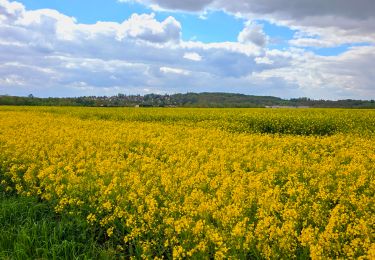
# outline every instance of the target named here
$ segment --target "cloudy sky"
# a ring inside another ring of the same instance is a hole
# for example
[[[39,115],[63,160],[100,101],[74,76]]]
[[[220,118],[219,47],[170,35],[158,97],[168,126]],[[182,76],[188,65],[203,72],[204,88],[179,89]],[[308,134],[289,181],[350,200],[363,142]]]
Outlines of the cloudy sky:
[[[271,95],[285,98],[304,97],[319,99],[375,99],[375,0],[237,0],[232,1],[218,0],[60,0],[23,0],[16,1],[0,0],[0,94],[47,96],[70,96],[163,93],[210,92],[231,92],[258,95]]]

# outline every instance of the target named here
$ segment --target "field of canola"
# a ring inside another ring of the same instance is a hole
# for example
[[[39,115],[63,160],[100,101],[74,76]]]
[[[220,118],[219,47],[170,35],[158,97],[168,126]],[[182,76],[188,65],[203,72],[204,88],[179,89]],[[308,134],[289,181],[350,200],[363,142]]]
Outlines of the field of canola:
[[[291,258],[307,259],[346,258],[375,259],[375,111],[368,110],[278,109],[174,109],[110,108],[0,107],[0,189],[26,196],[36,196],[51,203],[58,214],[72,214],[80,216],[106,233],[106,237],[117,245],[117,250],[127,257],[146,258],[248,259]]]

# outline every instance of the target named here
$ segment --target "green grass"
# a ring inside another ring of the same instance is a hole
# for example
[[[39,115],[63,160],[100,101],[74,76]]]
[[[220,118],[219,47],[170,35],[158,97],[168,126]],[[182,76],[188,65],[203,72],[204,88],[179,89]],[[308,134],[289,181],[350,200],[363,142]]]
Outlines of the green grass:
[[[0,259],[108,259],[121,258],[111,246],[105,242],[105,236],[88,225],[86,221],[75,216],[58,216],[46,202],[41,202],[32,197],[22,197],[15,195],[6,194],[0,191]]]

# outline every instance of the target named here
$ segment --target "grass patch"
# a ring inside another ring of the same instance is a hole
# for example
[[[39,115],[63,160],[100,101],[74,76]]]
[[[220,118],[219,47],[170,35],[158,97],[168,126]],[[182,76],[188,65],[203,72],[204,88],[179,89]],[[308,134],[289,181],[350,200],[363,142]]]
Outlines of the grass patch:
[[[120,258],[116,251],[111,249],[111,245],[106,243],[100,244],[98,242],[103,235],[96,231],[83,220],[75,216],[59,216],[54,213],[52,208],[45,202],[41,202],[33,197],[22,197],[15,195],[10,195],[0,191],[0,259],[107,259]]]

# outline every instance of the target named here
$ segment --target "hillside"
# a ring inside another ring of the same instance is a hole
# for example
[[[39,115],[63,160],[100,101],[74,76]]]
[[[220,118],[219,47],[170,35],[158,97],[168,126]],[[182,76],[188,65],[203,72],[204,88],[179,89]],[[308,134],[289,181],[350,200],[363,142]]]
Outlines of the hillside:
[[[148,94],[143,96],[139,95],[131,95],[119,94],[115,96],[90,96],[63,98],[40,98],[30,95],[26,97],[12,96],[4,95],[0,96],[0,105],[15,105],[38,106],[72,106],[115,107],[130,107],[134,106],[153,107],[239,107],[243,108],[250,107],[306,107],[329,108],[375,108],[375,104],[374,100],[354,100],[350,99],[333,101],[331,100],[315,100],[307,98],[285,99],[269,96],[259,96],[229,93],[212,93],[204,92],[200,93],[174,94],[170,95],[166,94],[162,95],[158,94]]]

